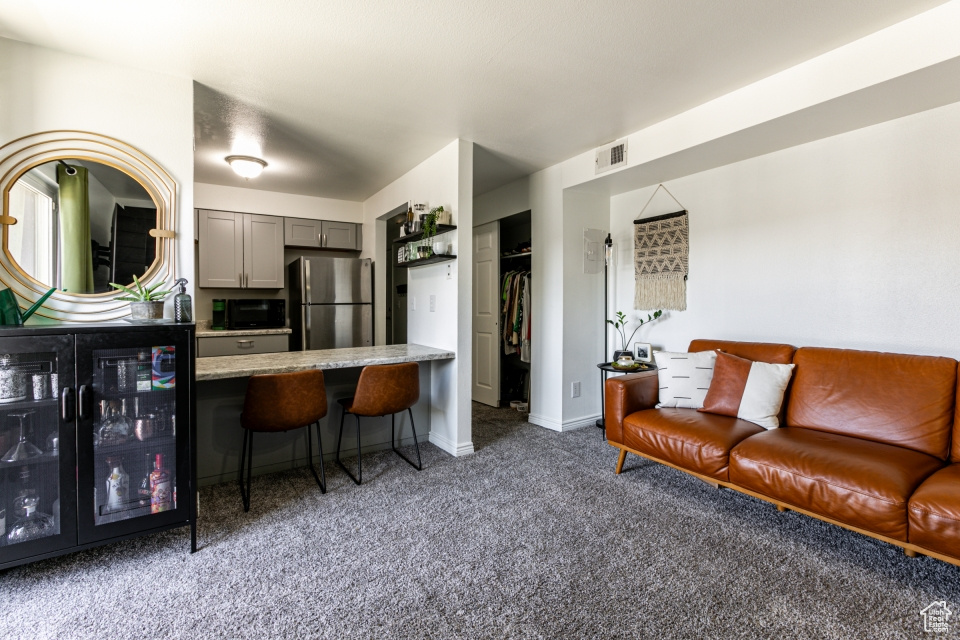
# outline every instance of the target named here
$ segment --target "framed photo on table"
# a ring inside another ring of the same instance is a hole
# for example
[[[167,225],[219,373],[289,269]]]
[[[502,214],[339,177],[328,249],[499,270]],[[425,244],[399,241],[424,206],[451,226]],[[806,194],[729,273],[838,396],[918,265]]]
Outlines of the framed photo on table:
[[[653,361],[652,349],[651,344],[637,342],[634,346],[634,357],[636,361],[649,363]]]

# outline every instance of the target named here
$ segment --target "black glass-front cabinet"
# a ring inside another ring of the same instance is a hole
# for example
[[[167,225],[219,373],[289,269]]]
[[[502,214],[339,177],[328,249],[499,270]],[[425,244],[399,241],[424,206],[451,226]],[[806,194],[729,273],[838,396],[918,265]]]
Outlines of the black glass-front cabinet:
[[[193,325],[139,325],[113,323],[90,326],[66,325],[31,328],[0,328],[0,569],[116,540],[181,526],[191,526],[191,549],[196,550],[195,484],[193,471]]]

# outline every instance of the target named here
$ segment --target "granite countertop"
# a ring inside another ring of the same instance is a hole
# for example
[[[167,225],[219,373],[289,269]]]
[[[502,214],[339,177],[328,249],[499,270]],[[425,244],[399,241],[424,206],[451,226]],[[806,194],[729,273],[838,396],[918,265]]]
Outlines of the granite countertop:
[[[199,338],[208,337],[230,337],[287,334],[292,334],[292,329],[288,328],[245,329],[239,330],[220,330],[204,329],[198,328],[195,335]]]
[[[303,351],[196,358],[196,380],[200,381],[247,377],[253,375],[283,373],[314,369],[334,369],[409,362],[455,359],[455,352],[414,344]]]

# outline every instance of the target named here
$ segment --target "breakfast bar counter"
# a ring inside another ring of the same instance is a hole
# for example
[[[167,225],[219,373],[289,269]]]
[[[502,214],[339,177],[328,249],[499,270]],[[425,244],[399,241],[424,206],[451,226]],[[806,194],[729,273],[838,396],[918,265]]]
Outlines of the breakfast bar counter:
[[[323,369],[329,414],[319,421],[324,457],[330,461],[336,450],[342,409],[336,401],[354,395],[360,373],[365,366],[414,362],[421,362],[419,377],[420,399],[413,409],[421,445],[430,437],[432,419],[436,416],[431,407],[444,398],[448,390],[431,384],[432,373],[435,368],[454,366],[456,354],[452,351],[414,344],[205,357],[197,357],[195,368],[196,389],[197,471],[199,483],[203,485],[236,480],[242,440],[239,418],[249,378],[256,375],[284,373],[315,369]],[[302,467],[307,464],[306,440],[302,430],[258,436],[253,459],[253,474],[258,475]],[[364,453],[390,448],[393,429],[390,417],[365,419],[362,437]],[[407,416],[401,415],[397,420],[398,445],[413,445],[412,432]],[[356,456],[355,422],[350,420],[344,444],[344,457]],[[371,479],[377,474],[371,466]]]
[[[196,362],[196,381],[203,381],[245,377],[256,375],[294,372],[312,369],[330,370],[375,365],[453,359],[456,355],[450,351],[414,344],[395,345],[274,353],[198,358]]]

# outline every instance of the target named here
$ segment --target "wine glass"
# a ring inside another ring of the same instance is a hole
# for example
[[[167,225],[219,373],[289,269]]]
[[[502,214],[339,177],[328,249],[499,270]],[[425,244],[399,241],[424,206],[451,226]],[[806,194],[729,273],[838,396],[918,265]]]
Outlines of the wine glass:
[[[26,440],[26,428],[33,411],[16,414],[10,414],[11,416],[19,419],[20,434],[18,443],[8,451],[1,460],[4,462],[14,462],[28,459],[42,455],[42,451],[31,443]]]

